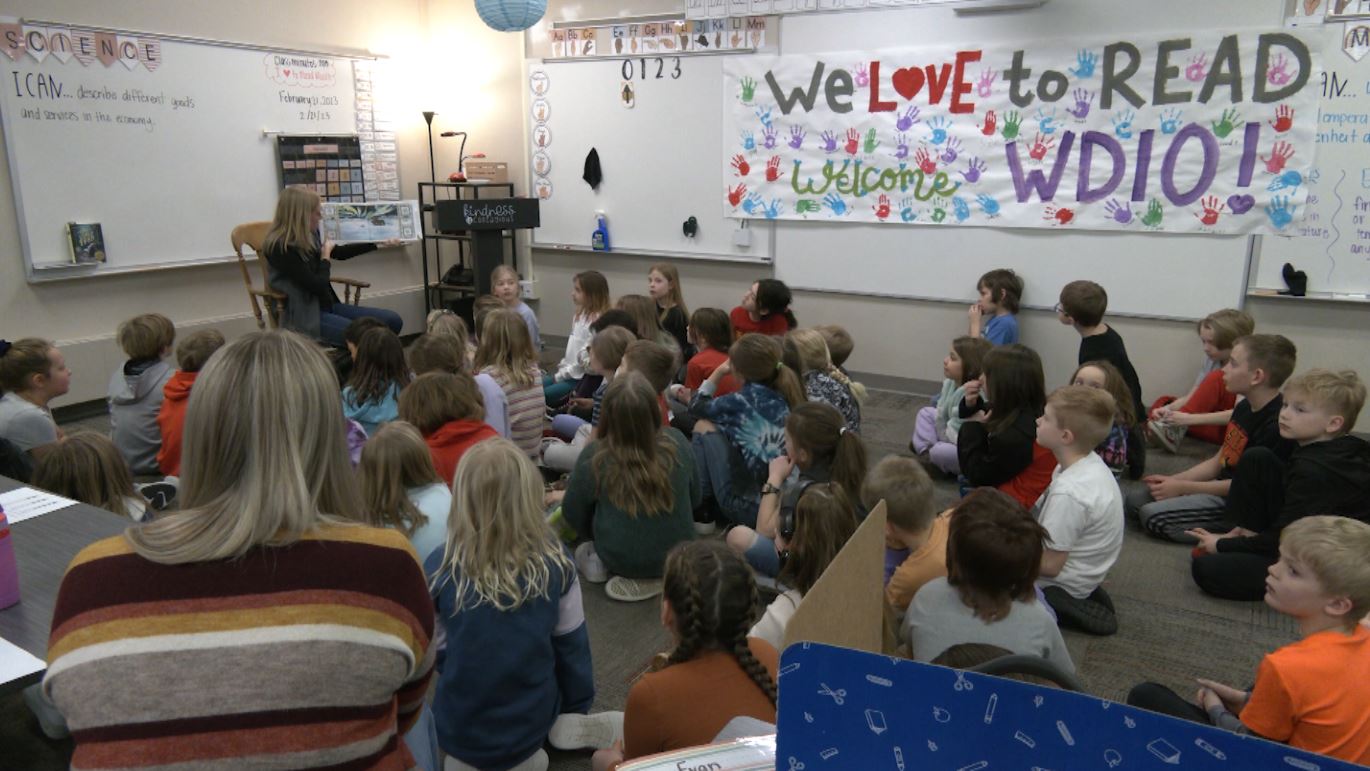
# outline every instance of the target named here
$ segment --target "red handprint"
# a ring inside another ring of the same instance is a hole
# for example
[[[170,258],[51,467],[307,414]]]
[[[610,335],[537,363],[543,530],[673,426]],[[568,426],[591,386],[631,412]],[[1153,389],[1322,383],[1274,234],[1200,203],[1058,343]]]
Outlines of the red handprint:
[[[746,185],[741,183],[734,188],[730,188],[727,195],[728,201],[732,207],[737,207],[746,195]]]
[[[881,220],[885,220],[890,215],[891,209],[891,202],[887,195],[881,194],[878,199],[877,204],[873,207],[875,215]]]
[[[916,153],[914,158],[921,171],[925,174],[934,174],[937,170],[937,165],[935,160],[929,153],[925,147],[920,147]]]
[[[847,130],[846,141],[844,148],[848,154],[855,155],[858,151],[860,137],[859,130],[852,128]]]
[[[1294,109],[1286,105],[1282,104],[1277,107],[1275,114],[1275,119],[1269,122],[1278,134],[1286,132],[1292,128]]]
[[[767,181],[776,181],[779,177],[780,156],[772,156],[768,161],[766,166],[765,177]]]
[[[1205,226],[1212,226],[1216,224],[1221,214],[1226,209],[1226,205],[1220,202],[1216,196],[1209,196],[1200,201],[1204,212],[1195,214]]]
[[[1054,137],[1046,137],[1045,140],[1041,134],[1037,134],[1034,142],[1029,151],[1030,157],[1035,160],[1043,160],[1048,151],[1054,144]]]
[[[981,130],[982,134],[986,136],[994,136],[997,130],[997,118],[994,110],[988,110],[985,117],[983,126]]]
[[[1281,141],[1276,141],[1272,148],[1269,158],[1260,155],[1261,160],[1265,161],[1265,166],[1268,173],[1275,174],[1279,174],[1284,168],[1289,159],[1293,156],[1295,151],[1289,143]]]
[[[738,154],[733,157],[731,164],[739,176],[747,176],[750,171],[750,165],[742,154]]]
[[[1075,216],[1073,210],[1063,207],[1047,206],[1044,211],[1044,219],[1050,219],[1055,220],[1057,224],[1064,225],[1070,223]]]

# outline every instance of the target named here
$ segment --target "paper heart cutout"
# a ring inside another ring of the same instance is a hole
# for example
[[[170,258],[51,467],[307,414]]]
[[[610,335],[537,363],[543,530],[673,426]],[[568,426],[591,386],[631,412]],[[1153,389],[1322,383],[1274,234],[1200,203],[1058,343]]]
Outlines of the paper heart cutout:
[[[1241,215],[1251,210],[1255,204],[1255,200],[1253,196],[1249,195],[1243,195],[1233,194],[1227,200],[1227,205],[1233,214]]]
[[[291,71],[290,69],[283,69],[283,75],[287,77],[290,75]]]
[[[925,77],[923,70],[918,68],[902,68],[895,71],[892,76],[893,89],[907,100],[912,100],[924,85]]]

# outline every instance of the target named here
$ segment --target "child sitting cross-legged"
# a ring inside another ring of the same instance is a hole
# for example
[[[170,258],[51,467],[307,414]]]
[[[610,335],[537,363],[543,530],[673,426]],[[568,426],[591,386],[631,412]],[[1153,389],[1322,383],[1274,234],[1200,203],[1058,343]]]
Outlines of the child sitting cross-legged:
[[[1121,551],[1124,526],[1122,496],[1112,473],[1094,449],[1109,433],[1116,413],[1116,404],[1108,392],[1084,386],[1066,386],[1051,393],[1037,428],[1037,442],[1052,451],[1059,464],[1048,487],[1033,512],[1047,533],[1039,583],[1060,624],[1097,635],[1111,635],[1118,629],[1112,601],[1100,585]]]
[[[440,479],[450,485],[461,457],[475,444],[498,436],[497,432],[483,420],[483,409],[478,391],[472,378],[464,373],[430,372],[419,377],[401,392],[398,407],[399,418],[413,426],[420,432],[429,449],[434,467]]]
[[[1146,682],[1132,689],[1127,700],[1130,705],[1243,733],[1249,733],[1294,747],[1359,764],[1370,764],[1370,690],[1364,686],[1370,675],[1370,629],[1359,622],[1370,610],[1370,524],[1343,517],[1311,515],[1282,530],[1278,561],[1269,569],[1264,600],[1270,608],[1297,621],[1302,638],[1267,655],[1257,669],[1254,686],[1247,691],[1200,678],[1196,705],[1161,685]]]

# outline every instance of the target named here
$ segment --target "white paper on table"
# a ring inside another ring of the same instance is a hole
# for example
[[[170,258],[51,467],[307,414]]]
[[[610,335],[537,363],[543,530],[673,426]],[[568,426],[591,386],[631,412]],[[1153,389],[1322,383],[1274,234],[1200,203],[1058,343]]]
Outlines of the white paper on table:
[[[0,494],[0,505],[11,525],[49,512],[75,505],[76,501],[49,493],[45,491],[29,487],[24,487]]]
[[[34,656],[0,637],[0,683],[6,683],[46,669],[46,662]]]

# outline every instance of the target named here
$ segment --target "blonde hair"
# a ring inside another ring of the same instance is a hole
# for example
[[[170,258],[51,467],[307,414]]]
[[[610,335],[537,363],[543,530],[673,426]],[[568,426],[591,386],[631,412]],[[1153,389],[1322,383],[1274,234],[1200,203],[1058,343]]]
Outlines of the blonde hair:
[[[477,297],[473,304],[474,333],[478,340],[483,336],[483,329],[485,322],[492,313],[508,309],[506,305],[497,297],[488,294]]]
[[[1291,378],[1283,385],[1286,398],[1292,393],[1305,394],[1314,404],[1326,410],[1329,414],[1343,417],[1343,426],[1338,435],[1345,435],[1353,429],[1367,398],[1367,389],[1357,372],[1350,370],[1333,371],[1316,367]]]
[[[287,545],[321,526],[356,522],[358,491],[346,448],[341,399],[333,367],[315,343],[293,332],[275,330],[248,334],[223,347],[200,374],[191,395],[184,424],[180,497],[182,510],[124,533],[138,554],[156,563],[179,564],[241,557],[254,547]]]
[[[689,319],[689,312],[684,300],[677,268],[671,263],[661,262],[652,265],[649,269],[649,273],[656,272],[666,278],[670,285],[669,301],[676,307],[680,309],[685,318]],[[658,322],[664,320],[666,313],[669,309],[659,311]]]
[[[142,512],[129,510],[129,499],[138,497],[128,465],[110,439],[105,435],[89,431],[76,432],[36,451],[37,465],[32,480],[32,484],[47,491],[136,520],[141,519]]]
[[[527,326],[521,316],[511,309],[505,309],[491,314],[485,321],[475,359],[475,368],[479,371],[489,368],[501,373],[515,388],[527,388],[533,384],[538,368],[538,362]]]
[[[791,330],[786,336],[791,340],[798,355],[801,368],[804,372],[817,371],[826,374],[848,389],[854,399],[859,403],[865,400],[868,391],[861,383],[853,381],[832,363],[826,340],[822,332],[812,328]]]
[[[433,335],[450,337],[458,340],[464,349],[469,346],[470,334],[465,322],[460,316],[450,310],[444,309],[435,309],[429,313],[426,319],[426,332]]]
[[[466,371],[466,355],[462,341],[452,336],[438,333],[428,333],[418,337],[408,348],[408,363],[414,374],[419,376],[431,372],[445,372],[454,373]]]
[[[313,251],[318,249],[317,234],[312,226],[312,214],[321,204],[322,198],[311,189],[299,186],[290,186],[283,190],[278,200],[273,220],[263,242],[263,251],[282,251],[293,248],[303,251]]]
[[[505,277],[511,277],[518,281],[520,277],[518,271],[508,264],[500,264],[491,271],[491,286]]]
[[[1320,515],[1301,518],[1283,529],[1280,540],[1281,548],[1311,571],[1325,594],[1348,597],[1353,605],[1343,619],[1344,628],[1351,629],[1370,611],[1370,563],[1364,557],[1370,553],[1370,524],[1346,517]]]
[[[869,471],[861,485],[860,492],[861,503],[868,510],[872,510],[882,499],[886,505],[886,514],[889,524],[901,530],[911,533],[921,532],[931,525],[936,514],[933,482],[922,465],[912,458],[892,455],[884,458]]]
[[[663,430],[658,391],[639,373],[631,372],[611,382],[604,395],[599,421],[596,425],[595,440],[590,446],[593,453],[591,465],[596,491],[631,517],[669,513],[674,505],[671,474],[678,460],[675,445]]]
[[[850,356],[854,349],[854,341],[850,334],[845,328],[838,325],[827,324],[829,325],[819,325],[815,327],[824,337],[829,350],[831,359],[834,365],[840,368]]]
[[[1196,324],[1199,332],[1206,328],[1213,332],[1213,346],[1220,350],[1230,350],[1237,339],[1254,333],[1255,322],[1252,316],[1245,311],[1233,309],[1223,309],[1210,314]]]
[[[32,386],[31,379],[36,376],[50,377],[52,369],[51,351],[56,350],[56,346],[47,340],[36,338],[23,338],[11,344],[0,357],[0,392],[19,392],[29,390]]]
[[[590,344],[590,352],[596,363],[606,370],[611,373],[620,366],[627,349],[636,339],[633,333],[625,328],[616,326],[606,328],[596,333]]]
[[[483,401],[474,380],[469,374],[435,371],[422,374],[400,393],[398,401],[399,418],[417,429],[422,435],[427,436],[448,423],[457,420],[480,421],[484,419]]]
[[[116,335],[118,343],[128,357],[135,361],[159,358],[163,351],[171,346],[175,336],[174,324],[166,316],[156,313],[140,314],[118,325]]]
[[[1117,406],[1113,396],[1107,390],[1081,385],[1069,385],[1058,388],[1047,397],[1046,406],[1054,408],[1055,416],[1061,427],[1072,432],[1076,438],[1076,445],[1085,449],[1093,449],[1105,440],[1112,428],[1117,412]]]
[[[210,328],[196,331],[184,337],[176,347],[175,351],[178,367],[184,372],[197,372],[202,369],[212,355],[226,343],[225,338],[219,330]]]
[[[392,527],[409,536],[428,523],[428,518],[409,499],[407,489],[442,482],[434,467],[429,450],[418,430],[414,426],[402,421],[392,421],[381,426],[362,448],[359,466],[363,511],[367,523],[379,527]]]
[[[481,442],[466,450],[456,468],[453,486],[454,491],[442,561],[430,584],[435,591],[446,581],[455,581],[455,612],[488,604],[501,612],[513,610],[534,599],[549,595],[553,569],[561,572],[564,585],[574,579],[575,567],[544,518],[542,476],[524,452],[507,439],[496,437]]]

